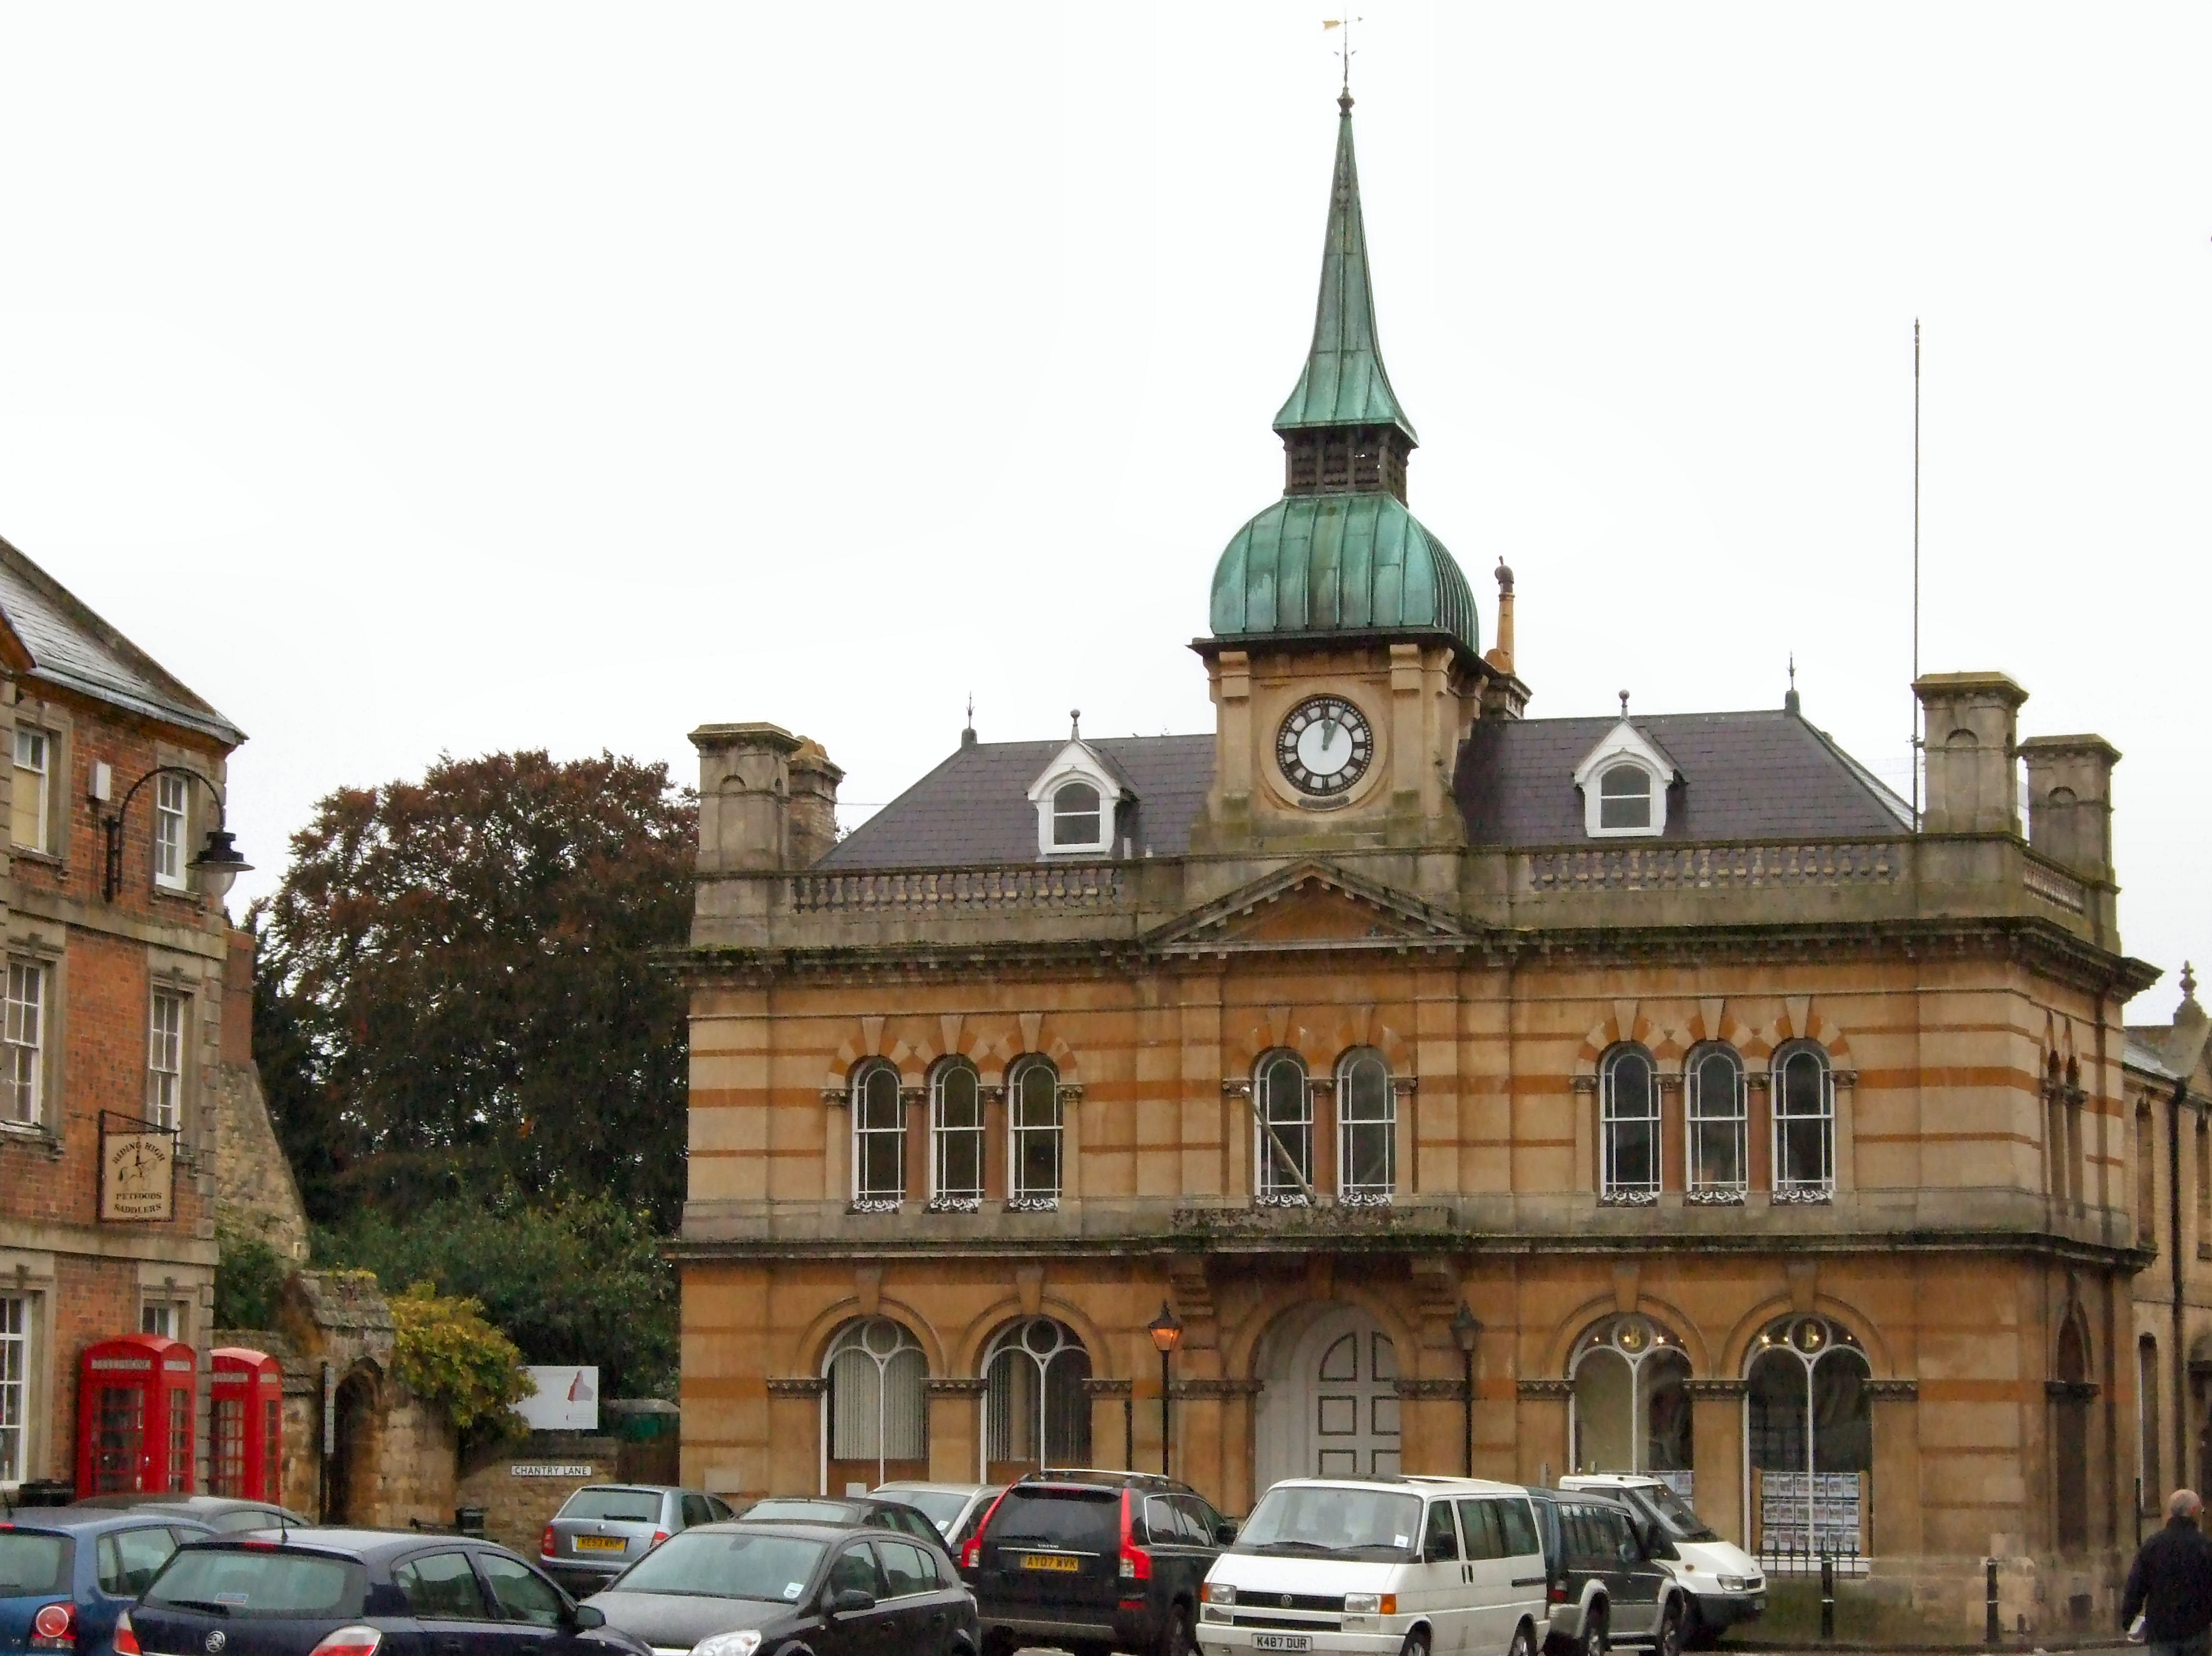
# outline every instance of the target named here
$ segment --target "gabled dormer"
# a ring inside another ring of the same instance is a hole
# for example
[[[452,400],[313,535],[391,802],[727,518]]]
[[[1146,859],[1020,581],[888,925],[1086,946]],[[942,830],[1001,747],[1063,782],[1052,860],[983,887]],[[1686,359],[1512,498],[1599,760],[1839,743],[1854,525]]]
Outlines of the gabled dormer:
[[[1573,782],[1583,795],[1585,832],[1591,837],[1659,837],[1666,827],[1668,790],[1682,778],[1679,766],[1651,737],[1638,728],[1625,715],[1588,753],[1574,772]]]
[[[1135,804],[1136,795],[1122,772],[1108,757],[1080,738],[1079,722],[1071,737],[1030,786],[1027,796],[1037,813],[1038,854],[1041,857],[1111,855],[1114,851],[1118,822],[1122,807]]]

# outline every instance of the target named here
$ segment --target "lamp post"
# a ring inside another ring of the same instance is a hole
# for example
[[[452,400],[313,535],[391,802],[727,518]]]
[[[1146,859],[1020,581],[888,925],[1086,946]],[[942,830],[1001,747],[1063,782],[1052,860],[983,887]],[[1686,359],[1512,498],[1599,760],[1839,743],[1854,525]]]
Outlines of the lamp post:
[[[162,765],[154,768],[133,783],[113,813],[101,819],[105,837],[104,899],[112,903],[121,886],[123,876],[123,835],[128,808],[139,790],[159,776],[172,775],[196,781],[207,788],[215,802],[217,823],[207,833],[199,853],[185,866],[200,876],[203,892],[220,904],[238,874],[252,869],[234,847],[234,836],[224,830],[225,801],[213,782],[196,770],[179,765]]]
[[[1162,1418],[1162,1476],[1170,1475],[1170,1391],[1172,1356],[1179,1346],[1183,1326],[1164,1300],[1160,1316],[1147,1325],[1147,1331],[1162,1358],[1161,1415]]]
[[[1474,1355],[1482,1327],[1464,1300],[1461,1300],[1450,1324],[1452,1335],[1462,1354],[1465,1386],[1463,1405],[1464,1431],[1464,1476],[1473,1477],[1474,1441]]]

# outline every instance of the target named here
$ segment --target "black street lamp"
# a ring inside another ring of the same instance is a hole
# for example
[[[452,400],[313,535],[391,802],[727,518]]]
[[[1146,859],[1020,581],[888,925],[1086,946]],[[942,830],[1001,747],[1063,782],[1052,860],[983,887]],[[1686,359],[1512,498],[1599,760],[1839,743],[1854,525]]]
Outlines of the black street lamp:
[[[225,805],[222,795],[207,777],[185,766],[161,765],[148,772],[131,786],[113,813],[102,819],[105,839],[104,899],[112,902],[121,886],[123,875],[123,834],[127,809],[139,790],[157,776],[172,775],[196,781],[205,786],[215,801],[216,825],[208,831],[200,852],[185,866],[199,875],[204,893],[220,904],[238,874],[252,869],[234,847],[234,837],[224,829]]]
[[[1482,1328],[1464,1300],[1461,1300],[1450,1324],[1452,1335],[1462,1354],[1464,1374],[1464,1476],[1474,1476],[1474,1415],[1475,1352]]]
[[[1147,1325],[1147,1331],[1161,1356],[1162,1367],[1161,1414],[1162,1417],[1162,1476],[1170,1475],[1170,1391],[1172,1355],[1180,1344],[1183,1326],[1164,1300],[1160,1316]]]

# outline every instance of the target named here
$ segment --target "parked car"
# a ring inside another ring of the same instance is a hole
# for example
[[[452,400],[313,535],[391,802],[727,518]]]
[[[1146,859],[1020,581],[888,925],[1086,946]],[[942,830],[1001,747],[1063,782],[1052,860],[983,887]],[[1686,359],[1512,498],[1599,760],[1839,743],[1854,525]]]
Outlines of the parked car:
[[[1006,1656],[1024,1644],[1058,1645],[1083,1656],[1114,1650],[1185,1656],[1192,1650],[1201,1582],[1236,1528],[1188,1486],[1155,1475],[1116,1471],[1055,1470],[1028,1476],[1008,1487],[963,1550],[961,1573],[977,1598],[987,1656]]]
[[[1660,1656],[1679,1656],[1687,1635],[1692,1608],[1670,1566],[1671,1543],[1642,1523],[1627,1502],[1597,1490],[1529,1489],[1544,1545],[1552,1647],[1584,1656],[1602,1656],[1610,1645],[1650,1647]]]
[[[222,1496],[155,1493],[90,1496],[75,1503],[76,1508],[177,1515],[196,1519],[217,1533],[228,1534],[258,1530],[313,1527],[314,1520],[272,1503]]]
[[[471,1537],[332,1528],[292,1532],[281,1539],[211,1537],[179,1549],[116,1625],[115,1656],[146,1656],[146,1653],[219,1653],[228,1644],[234,1656],[653,1656],[634,1636],[606,1627],[601,1611],[575,1604],[543,1573],[506,1548]]]
[[[111,1656],[118,1619],[183,1543],[212,1533],[201,1521],[167,1513],[78,1507],[15,1509],[0,1525],[0,1651],[70,1653],[76,1656]]]
[[[1692,1616],[1685,1642],[1704,1646],[1730,1625],[1759,1618],[1765,1608],[1765,1584],[1762,1568],[1751,1556],[1711,1529],[1689,1504],[1662,1482],[1648,1475],[1608,1473],[1561,1477],[1559,1486],[1563,1490],[1596,1489],[1621,1497],[1671,1543],[1675,1556],[1666,1560],[1691,1598]]]
[[[998,1484],[901,1481],[884,1483],[872,1492],[876,1498],[899,1501],[915,1507],[933,1522],[956,1557],[960,1547],[970,1537],[1005,1486]]]
[[[945,1539],[933,1523],[915,1507],[901,1501],[859,1496],[826,1497],[768,1497],[756,1501],[737,1517],[749,1521],[827,1525],[890,1529],[926,1543],[941,1551],[948,1551]]]
[[[686,1528],[732,1517],[729,1505],[706,1492],[662,1486],[609,1483],[584,1485],[572,1494],[544,1529],[540,1540],[540,1565],[569,1591],[583,1597],[598,1591],[659,1543]]]
[[[975,1604],[939,1549],[876,1525],[738,1521],[698,1527],[671,1538],[586,1604],[660,1653],[691,1653],[693,1656],[765,1656],[799,1649],[818,1656],[978,1656],[981,1639]]]
[[[1271,1487],[1206,1578],[1197,1639],[1205,1651],[1468,1653],[1468,1656],[1536,1656],[1547,1631],[1546,1571],[1537,1521],[1526,1489],[1473,1478],[1292,1479]]]

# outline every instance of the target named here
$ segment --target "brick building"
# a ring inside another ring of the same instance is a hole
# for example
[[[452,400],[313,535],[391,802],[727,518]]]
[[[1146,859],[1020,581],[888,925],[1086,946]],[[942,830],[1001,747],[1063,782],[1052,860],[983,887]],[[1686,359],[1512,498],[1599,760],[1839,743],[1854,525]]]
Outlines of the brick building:
[[[1996,673],[1924,677],[1925,798],[1917,817],[1801,709],[1534,720],[1514,654],[1512,575],[1503,565],[1490,649],[1465,575],[1406,502],[1413,433],[1376,347],[1347,102],[1341,122],[1314,344],[1282,411],[1285,490],[1233,536],[1215,563],[1201,661],[1217,711],[1210,735],[961,745],[898,800],[840,840],[830,757],[772,724],[701,728],[701,876],[692,941],[690,1194],[683,1227],[684,1480],[732,1493],[1011,1473],[1040,1464],[1170,1464],[1232,1513],[1287,1474],[1473,1470],[1532,1482],[1579,1467],[1655,1470],[1780,1572],[1829,1551],[1903,1613],[1951,1632],[1980,1626],[1983,1560],[2002,1560],[2005,1622],[2041,1629],[2095,1612],[2134,1534],[2141,1336],[2167,1328],[2136,1296],[2150,1239],[2137,1160],[2163,1077],[2130,1067],[2122,1006],[2157,975],[2121,952],[2110,845],[2112,749],[2094,737],[2019,738],[2022,690]],[[1179,1338],[1164,1378],[1151,1324]]]
[[[143,1331],[181,1341],[193,1373],[190,1487],[207,1488],[209,1363],[219,1165],[239,1170],[252,1205],[294,1216],[277,1229],[280,1247],[298,1253],[297,1199],[273,1144],[246,1050],[251,965],[203,861],[218,821],[226,757],[243,738],[234,727],[13,547],[0,542],[0,742],[7,746],[0,918],[5,942],[4,1025],[0,1026],[0,1483],[76,1476],[79,1355],[94,1341]],[[227,967],[240,998],[227,1044],[223,1013]]]

